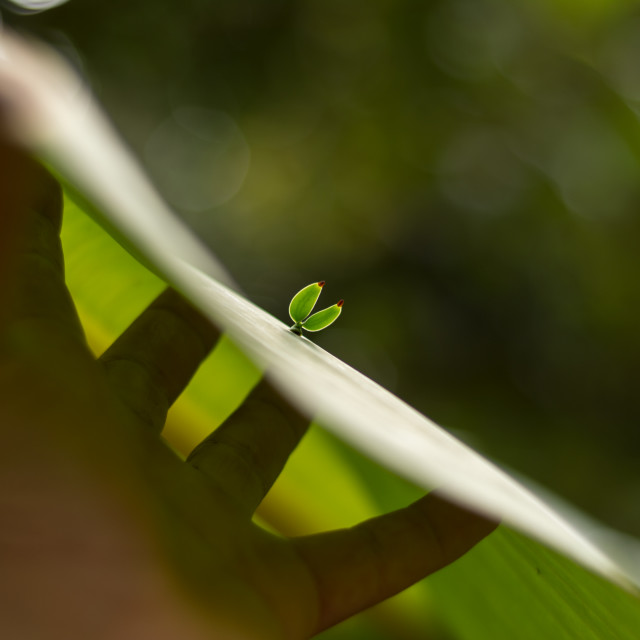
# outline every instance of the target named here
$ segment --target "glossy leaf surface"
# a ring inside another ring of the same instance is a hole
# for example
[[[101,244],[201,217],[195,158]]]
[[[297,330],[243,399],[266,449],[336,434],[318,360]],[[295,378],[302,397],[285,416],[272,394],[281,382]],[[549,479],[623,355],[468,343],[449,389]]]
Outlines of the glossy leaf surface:
[[[307,331],[313,332],[321,330],[332,324],[339,316],[342,310],[342,300],[340,302],[316,313],[312,315],[303,322],[302,326]]]
[[[324,281],[320,281],[309,285],[300,290],[293,298],[289,306],[289,314],[292,320],[296,323],[302,322],[312,311],[316,303],[324,285]]]

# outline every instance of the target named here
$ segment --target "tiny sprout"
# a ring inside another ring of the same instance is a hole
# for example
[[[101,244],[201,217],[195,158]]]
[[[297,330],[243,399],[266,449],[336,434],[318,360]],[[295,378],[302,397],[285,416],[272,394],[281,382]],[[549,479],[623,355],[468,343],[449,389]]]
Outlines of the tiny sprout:
[[[289,330],[301,336],[303,333],[303,329],[312,332],[320,331],[330,325],[337,319],[341,312],[345,300],[341,300],[334,305],[309,316],[317,301],[325,283],[323,280],[309,285],[300,290],[293,298],[289,306],[289,314],[294,323]]]

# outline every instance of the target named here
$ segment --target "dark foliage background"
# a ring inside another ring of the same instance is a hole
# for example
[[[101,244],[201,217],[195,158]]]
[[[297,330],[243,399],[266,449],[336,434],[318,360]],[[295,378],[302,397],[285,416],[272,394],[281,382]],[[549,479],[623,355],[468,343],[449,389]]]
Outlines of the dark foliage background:
[[[345,297],[345,311],[337,324],[316,340],[494,458],[531,476],[613,525],[640,536],[639,409],[640,334],[638,330],[640,210],[640,8],[630,0],[378,0],[232,0],[75,0],[38,16],[4,16],[6,22],[52,41],[78,66],[167,199],[229,267],[250,298],[284,320],[290,295],[312,280],[327,279],[326,303]]]

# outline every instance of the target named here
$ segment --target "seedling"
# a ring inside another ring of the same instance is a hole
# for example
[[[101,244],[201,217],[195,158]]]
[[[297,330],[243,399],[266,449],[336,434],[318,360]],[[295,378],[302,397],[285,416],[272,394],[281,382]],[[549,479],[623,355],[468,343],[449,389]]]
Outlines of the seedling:
[[[289,314],[294,323],[289,330],[301,336],[304,330],[314,332],[322,330],[331,324],[337,319],[341,312],[344,300],[341,300],[337,303],[325,309],[310,315],[326,282],[321,281],[309,285],[305,287],[296,294],[291,301],[289,307]]]

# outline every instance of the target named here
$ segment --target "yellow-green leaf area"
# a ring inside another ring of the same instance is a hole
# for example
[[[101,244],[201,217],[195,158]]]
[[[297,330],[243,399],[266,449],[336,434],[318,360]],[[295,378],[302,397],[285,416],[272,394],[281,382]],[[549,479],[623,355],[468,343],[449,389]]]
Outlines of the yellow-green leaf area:
[[[321,330],[332,324],[337,319],[341,312],[342,306],[340,303],[334,305],[316,313],[309,317],[302,325],[305,330],[313,332]]]
[[[312,311],[324,286],[324,282],[316,282],[305,287],[296,294],[291,301],[289,308],[289,314],[292,320],[296,323],[302,322]]]

